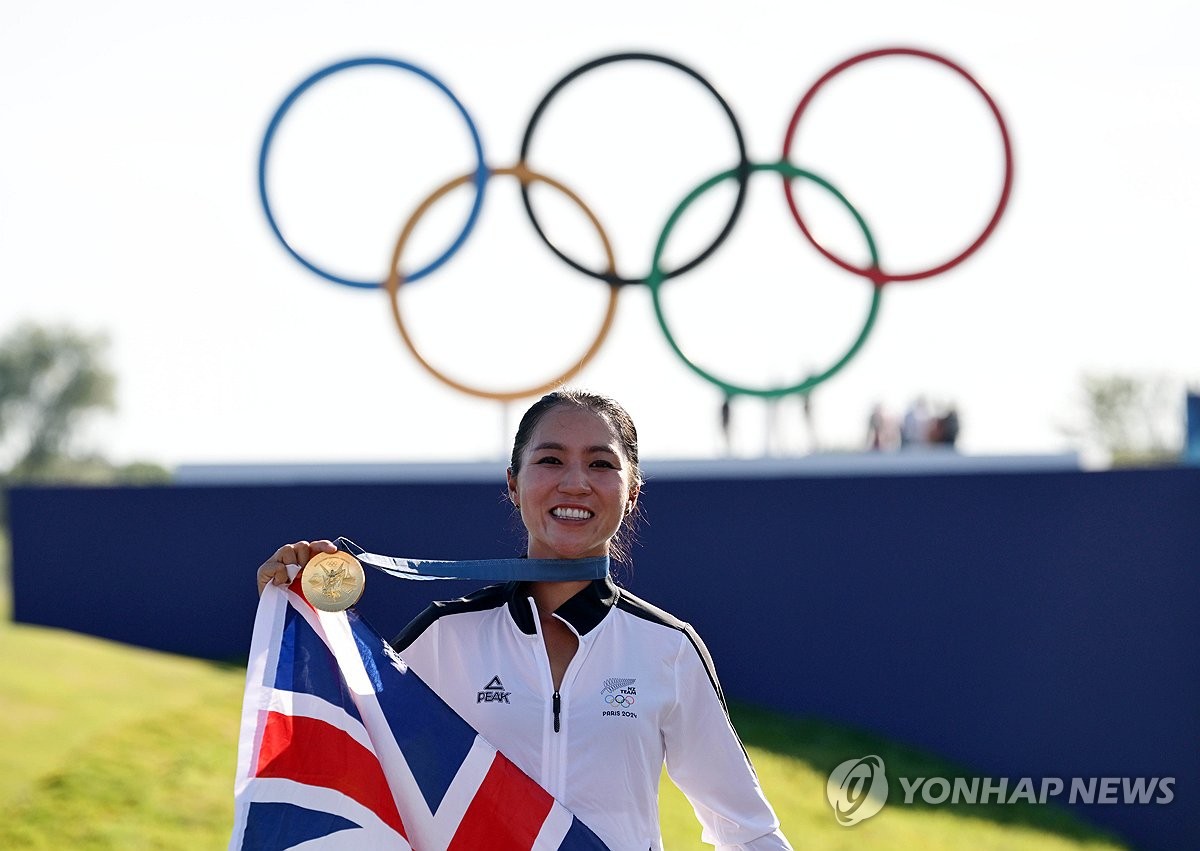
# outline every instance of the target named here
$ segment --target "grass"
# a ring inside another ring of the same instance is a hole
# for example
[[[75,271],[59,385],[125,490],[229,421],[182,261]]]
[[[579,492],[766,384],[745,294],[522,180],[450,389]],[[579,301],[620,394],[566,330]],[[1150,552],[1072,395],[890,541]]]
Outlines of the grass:
[[[927,805],[920,801],[906,806],[897,777],[970,777],[972,772],[941,759],[873,736],[814,719],[798,719],[750,707],[734,705],[730,713],[755,766],[761,785],[780,818],[785,833],[794,846],[825,851],[960,851],[1116,851],[1130,847],[1113,836],[1080,821],[1067,809],[1051,805]],[[879,814],[848,829],[837,824],[825,798],[827,775],[843,760],[873,754],[883,757],[891,783],[888,803]],[[665,844],[672,851],[711,848],[699,841],[699,830],[684,797],[665,780],[661,794]]]
[[[0,562],[0,811],[0,849],[204,849],[226,847],[232,818],[232,790],[244,668],[157,653],[56,630],[9,623],[6,571]],[[905,851],[951,849],[1045,851],[1117,851],[1128,847],[1051,806],[906,806],[892,801],[879,815],[848,830],[837,825],[825,800],[825,776],[841,760],[876,752],[897,776],[963,776],[962,770],[918,752],[819,721],[790,718],[746,707],[734,707],[734,718],[767,793],[794,845],[806,848]],[[699,827],[685,798],[666,780],[661,794],[664,841],[670,851],[709,848],[699,842]],[[0,539],[0,561],[7,549]]]
[[[0,718],[4,719],[0,743],[0,804],[7,816],[0,823],[0,849],[119,849],[219,848],[228,843],[235,753],[244,673],[240,670],[126,647],[65,632],[0,624]]]

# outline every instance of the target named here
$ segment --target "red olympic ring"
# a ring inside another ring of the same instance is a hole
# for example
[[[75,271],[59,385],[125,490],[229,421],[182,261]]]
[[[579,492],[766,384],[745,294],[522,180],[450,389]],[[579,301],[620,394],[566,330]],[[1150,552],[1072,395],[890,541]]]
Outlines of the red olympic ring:
[[[963,251],[940,265],[915,272],[900,274],[888,274],[879,267],[860,267],[837,256],[818,242],[808,228],[797,206],[790,181],[783,181],[785,195],[793,216],[804,235],[812,245],[828,259],[845,270],[868,278],[877,286],[890,282],[914,281],[936,276],[953,268],[977,251],[995,229],[1008,203],[1013,183],[1013,157],[1011,143],[1004,119],[993,99],[971,74],[957,64],[942,56],[927,51],[908,48],[886,48],[863,53],[847,59],[825,73],[801,99],[788,125],[782,152],[782,160],[788,160],[797,127],[801,117],[820,89],[834,77],[857,64],[882,57],[902,55],[931,60],[954,71],[965,79],[983,97],[996,120],[1004,147],[1005,172],[1001,194],[993,215],[978,237]]]

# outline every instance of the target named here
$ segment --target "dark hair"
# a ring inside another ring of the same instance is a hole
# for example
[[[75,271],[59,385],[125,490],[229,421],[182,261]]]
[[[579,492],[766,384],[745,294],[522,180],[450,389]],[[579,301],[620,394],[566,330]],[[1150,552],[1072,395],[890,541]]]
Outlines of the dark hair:
[[[509,468],[515,477],[519,473],[522,459],[537,426],[548,412],[559,407],[573,407],[591,412],[605,420],[621,447],[629,466],[631,489],[640,491],[643,482],[639,464],[637,430],[630,415],[618,402],[608,397],[582,390],[560,389],[544,395],[525,412],[518,426],[513,445]],[[610,543],[610,555],[613,560],[628,564],[630,560],[624,537],[626,530],[632,536],[632,526],[641,509],[635,501],[633,511],[625,517]]]

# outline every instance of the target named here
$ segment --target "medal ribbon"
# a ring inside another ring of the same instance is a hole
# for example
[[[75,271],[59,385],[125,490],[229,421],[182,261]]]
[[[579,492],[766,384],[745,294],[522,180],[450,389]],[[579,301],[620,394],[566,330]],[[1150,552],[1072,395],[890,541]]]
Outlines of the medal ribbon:
[[[554,581],[591,580],[605,577],[609,569],[609,556],[603,556],[575,559],[504,558],[469,560],[442,560],[395,557],[366,552],[362,547],[343,537],[333,540],[339,550],[353,556],[362,563],[395,577],[411,580],[464,579],[498,581]]]

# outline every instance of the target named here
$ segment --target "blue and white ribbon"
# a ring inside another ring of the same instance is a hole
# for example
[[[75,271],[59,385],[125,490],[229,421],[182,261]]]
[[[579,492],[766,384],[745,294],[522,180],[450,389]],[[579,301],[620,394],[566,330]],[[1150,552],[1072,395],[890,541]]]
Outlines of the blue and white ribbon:
[[[361,562],[395,577],[412,580],[460,579],[498,581],[557,581],[590,580],[602,578],[608,574],[610,560],[608,556],[568,559],[505,558],[468,560],[444,560],[396,557],[371,553],[344,537],[337,537],[334,542],[338,549],[353,556]]]

